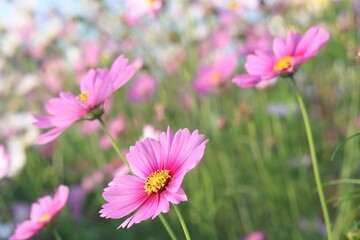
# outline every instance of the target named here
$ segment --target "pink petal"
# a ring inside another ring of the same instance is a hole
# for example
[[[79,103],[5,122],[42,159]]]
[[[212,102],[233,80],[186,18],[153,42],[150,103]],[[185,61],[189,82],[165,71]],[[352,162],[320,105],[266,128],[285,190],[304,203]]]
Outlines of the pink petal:
[[[228,80],[235,71],[237,66],[237,60],[236,55],[232,54],[217,61],[214,67],[220,74],[223,80]]]
[[[116,176],[113,181],[109,183],[109,187],[105,188],[103,194],[104,199],[109,202],[102,206],[102,208],[100,211],[101,217],[112,218],[116,219],[121,218],[131,213],[141,206],[146,199],[148,198],[148,194],[145,192],[144,187],[145,182],[137,177],[135,176]]]
[[[243,75],[237,75],[232,81],[238,86],[242,88],[248,88],[253,87],[257,84],[262,81],[261,77],[259,76],[250,75],[246,74],[241,74]]]
[[[30,221],[29,220],[22,223],[17,226],[15,232],[9,239],[12,240],[22,240],[29,239],[42,229],[43,225],[39,223]]]
[[[286,40],[286,47],[288,51],[286,54],[288,56],[293,56],[295,55],[295,51],[298,44],[302,37],[302,35],[298,33],[290,32],[287,37]]]
[[[68,187],[64,185],[60,185],[57,189],[54,196],[53,202],[53,206],[57,211],[54,212],[58,212],[58,210],[62,209],[66,203],[67,200],[69,195],[69,189]]]
[[[329,34],[323,29],[317,26],[313,27],[312,27],[306,31],[304,35],[300,41],[297,47],[295,52],[295,56],[304,56],[305,58],[304,62],[305,61],[317,54],[318,52],[324,45],[328,40],[329,38]]]
[[[284,57],[288,56],[288,52],[289,52],[287,48],[286,47],[285,39],[281,38],[275,38],[273,41],[273,51],[276,59],[280,59]]]
[[[42,129],[43,128],[50,128],[55,126],[51,123],[51,121],[52,117],[50,116],[34,114],[32,115],[35,121],[33,124],[35,126]]]
[[[115,60],[115,61],[111,67],[111,68],[109,72],[108,77],[113,83],[113,85],[115,90],[119,88],[125,84],[133,75],[135,73],[136,69],[133,65],[128,65],[128,59],[127,59],[122,55]]]
[[[35,140],[35,144],[39,144],[40,145],[45,144],[53,140],[59,136],[67,127],[63,127],[65,128],[54,128],[46,133],[38,137],[36,141]]]
[[[180,187],[176,193],[175,193],[167,191],[164,191],[165,196],[166,200],[174,204],[178,204],[183,201],[187,201],[187,197],[183,189],[181,188]]]
[[[136,175],[145,180],[149,175],[155,171],[161,169],[165,169],[161,165],[161,160],[160,156],[161,148],[160,143],[153,139],[148,138],[143,141],[136,142],[135,146],[130,147],[129,153],[126,156],[129,163],[130,167],[135,174]]]
[[[134,224],[136,224],[148,219],[152,217],[156,217],[155,213],[156,213],[158,208],[159,202],[159,198],[160,194],[154,194],[147,198],[147,199],[141,207],[130,217],[123,222],[119,227],[120,228],[125,228],[125,227],[129,228]]]
[[[80,87],[81,91],[81,93],[92,92],[94,89],[94,85],[95,81],[94,80],[96,77],[96,71],[94,69],[90,69],[83,78],[82,78]]]

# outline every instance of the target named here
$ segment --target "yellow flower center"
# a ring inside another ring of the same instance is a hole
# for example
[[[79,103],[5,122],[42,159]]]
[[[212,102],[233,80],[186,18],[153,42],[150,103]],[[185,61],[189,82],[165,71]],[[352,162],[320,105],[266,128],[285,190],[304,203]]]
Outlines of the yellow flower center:
[[[148,0],[146,1],[150,4],[153,4],[157,1],[155,0]]]
[[[49,213],[45,213],[47,214],[43,214],[38,220],[38,222],[42,223],[48,221],[50,218],[51,217]]]
[[[88,101],[88,94],[90,93],[86,92],[84,93],[82,93],[77,96],[77,99],[82,102],[87,103]]]
[[[238,3],[235,1],[230,1],[228,7],[230,10],[236,10],[238,7]]]
[[[219,73],[216,71],[215,71],[211,73],[210,77],[210,81],[213,85],[217,85],[219,82],[221,77]]]
[[[157,193],[163,190],[171,179],[171,175],[170,175],[168,170],[158,170],[154,172],[148,177],[147,177],[144,188],[146,193],[149,195],[152,193]]]
[[[292,57],[288,56],[286,57],[284,57],[277,61],[273,67],[273,70],[278,71],[282,71],[287,69],[292,66],[291,65]]]

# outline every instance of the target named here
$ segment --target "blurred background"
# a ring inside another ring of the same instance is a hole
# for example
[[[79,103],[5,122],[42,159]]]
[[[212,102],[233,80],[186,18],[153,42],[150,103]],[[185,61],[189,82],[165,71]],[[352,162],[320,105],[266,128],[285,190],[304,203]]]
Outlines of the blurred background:
[[[127,173],[97,122],[80,121],[51,143],[44,145],[33,145],[34,140],[43,132],[33,126],[32,113],[44,113],[44,104],[62,91],[70,91],[78,95],[80,78],[90,69],[100,67],[109,68],[118,55],[124,54],[138,69],[133,78],[114,95],[105,120],[118,145],[124,152],[138,140],[158,134],[169,126],[175,131],[180,128],[198,129],[209,139],[203,160],[196,169],[186,176],[183,186],[189,200],[179,205],[193,239],[251,239],[244,236],[255,231],[261,232],[259,239],[304,239],[325,239],[326,231],[314,180],[306,135],[301,116],[289,79],[278,78],[250,89],[240,89],[231,82],[233,76],[244,72],[245,56],[259,49],[271,49],[273,37],[284,37],[290,30],[303,33],[313,25],[321,26],[330,33],[330,40],[315,58],[301,66],[295,76],[308,108],[313,129],[321,175],[333,225],[333,239],[360,239],[350,237],[359,232],[359,142],[356,138],[346,143],[331,162],[330,158],[338,142],[360,130],[359,100],[360,34],[360,0],[237,0],[193,0],[163,1],[160,8],[153,10],[145,9],[139,15],[123,0],[61,0],[0,0],[0,165],[0,239],[8,239],[17,224],[29,218],[31,203],[46,194],[52,194],[59,184],[66,184],[71,188],[67,205],[56,218],[54,225],[62,239],[169,239],[159,219],[143,222],[128,229],[117,229],[122,220],[100,219],[99,212],[103,203],[102,192],[114,175]],[[223,79],[215,75],[203,80],[201,73],[203,68],[214,68],[223,59],[231,59],[233,67],[228,66],[228,74]],[[173,210],[166,215],[179,239],[183,238],[182,229]],[[52,232],[42,231],[33,239],[53,239]],[[155,1],[136,0],[142,6]]]

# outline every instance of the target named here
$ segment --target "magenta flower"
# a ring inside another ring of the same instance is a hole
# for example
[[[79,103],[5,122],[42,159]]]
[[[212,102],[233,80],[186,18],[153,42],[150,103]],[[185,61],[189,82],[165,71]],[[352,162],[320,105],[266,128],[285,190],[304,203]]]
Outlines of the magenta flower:
[[[104,69],[91,69],[82,80],[80,90],[81,88],[81,93],[77,96],[70,92],[61,92],[58,98],[50,99],[45,108],[49,115],[33,115],[36,121],[33,124],[39,128],[52,128],[52,129],[38,138],[35,143],[38,144],[44,144],[51,141],[57,137],[66,129],[79,120],[84,119],[92,120],[96,118],[100,118],[104,111],[103,106],[112,93],[113,93],[122,86],[133,76],[135,69],[132,65],[128,65],[128,60],[121,55],[113,64],[110,70]]]
[[[128,96],[129,99],[135,102],[139,102],[147,100],[154,96],[155,93],[157,88],[157,83],[155,79],[151,76],[147,74],[142,74],[132,82],[132,84],[129,89]]]
[[[160,0],[127,0],[126,3],[127,10],[125,14],[124,13],[124,18],[125,22],[129,25],[134,25],[138,23],[139,23],[142,18],[143,17],[148,14],[151,18],[155,18],[159,11],[161,10],[162,6],[162,1]]]
[[[165,213],[169,211],[169,203],[177,204],[183,201],[187,201],[187,197],[181,186],[183,179],[187,173],[197,166],[203,156],[207,140],[204,140],[204,135],[198,134],[197,130],[192,133],[187,129],[180,129],[174,135],[169,128],[166,132],[161,133],[159,141],[150,138],[136,142],[135,146],[130,147],[129,152],[126,156],[131,169],[135,175],[119,176],[115,177],[104,190],[103,197],[108,203],[104,204],[100,212],[102,217],[117,219],[121,218],[134,212],[134,214],[125,220],[119,227],[124,228],[148,219],[157,217],[161,212]]]
[[[217,60],[213,66],[204,65],[199,68],[196,80],[194,82],[194,87],[197,92],[202,93],[207,93],[219,87],[223,83],[230,78],[236,69],[237,65],[237,61],[235,55],[231,55],[226,57],[220,58]]]
[[[280,75],[284,75],[293,74],[298,66],[315,56],[328,40],[330,35],[322,28],[315,26],[307,30],[303,36],[301,34],[290,32],[286,38],[275,38],[273,41],[273,51],[260,50],[256,51],[254,55],[248,55],[246,59],[245,67],[247,74],[238,75],[234,78],[233,82],[240,87],[246,88],[254,86],[260,82],[269,80]]]
[[[64,206],[68,198],[69,192],[69,188],[61,184],[57,189],[53,199],[49,196],[45,196],[41,198],[35,203],[32,204],[30,216],[30,220],[27,220],[20,224],[16,227],[15,232],[10,238],[10,240],[20,240],[29,239],[51,222],[52,220]]]

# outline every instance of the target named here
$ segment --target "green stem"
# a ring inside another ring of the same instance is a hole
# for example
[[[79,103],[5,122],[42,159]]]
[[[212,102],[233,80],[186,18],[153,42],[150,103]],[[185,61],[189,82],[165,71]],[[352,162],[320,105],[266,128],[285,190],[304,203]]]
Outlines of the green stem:
[[[316,185],[321,205],[324,218],[326,226],[328,240],[332,240],[331,225],[331,224],[327,207],[325,199],[322,185],[319,172],[317,159],[315,149],[313,137],[311,127],[308,116],[303,99],[300,93],[295,81],[293,77],[290,77],[294,87],[297,100],[301,110],[308,140],[309,147],[311,156]]]
[[[53,230],[53,234],[56,240],[62,240],[62,239],[59,233],[54,229]]]
[[[107,136],[111,143],[113,147],[119,156],[122,161],[128,168],[131,173],[131,170],[129,164],[124,156],[120,150],[117,146],[114,140],[106,127],[104,121],[100,118],[98,119],[101,125],[103,130]]]
[[[162,223],[170,236],[171,239],[173,240],[177,240],[177,238],[174,233],[167,221],[163,215],[164,214],[160,214],[159,217]]]
[[[186,240],[191,240],[191,238],[187,228],[186,224],[180,211],[176,205],[174,203],[173,206],[177,215],[179,219],[185,235]]]

